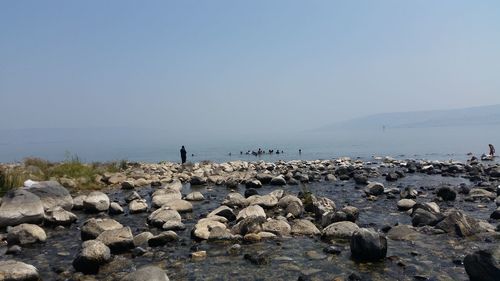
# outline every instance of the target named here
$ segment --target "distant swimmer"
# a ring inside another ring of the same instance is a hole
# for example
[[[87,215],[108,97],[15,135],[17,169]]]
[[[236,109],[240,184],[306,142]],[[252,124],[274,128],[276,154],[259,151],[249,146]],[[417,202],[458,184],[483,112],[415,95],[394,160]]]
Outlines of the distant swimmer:
[[[182,148],[180,150],[182,164],[184,164],[186,161],[187,152],[184,146],[182,146]]]
[[[490,152],[489,150],[489,155],[492,157],[494,157],[495,153],[495,149],[493,145],[491,144],[489,144],[489,148]]]
[[[303,152],[301,151],[303,150],[299,149],[299,155]]]

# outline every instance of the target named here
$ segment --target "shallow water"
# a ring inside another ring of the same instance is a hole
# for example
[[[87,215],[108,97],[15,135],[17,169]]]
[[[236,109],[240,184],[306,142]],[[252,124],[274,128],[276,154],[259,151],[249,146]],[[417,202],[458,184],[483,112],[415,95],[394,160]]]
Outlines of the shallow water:
[[[388,256],[395,256],[379,263],[355,263],[350,258],[349,245],[342,241],[334,242],[345,249],[337,256],[323,253],[323,249],[329,245],[318,237],[305,237],[279,238],[252,244],[241,243],[241,254],[233,256],[226,253],[232,243],[218,243],[197,242],[190,238],[190,231],[199,218],[221,205],[224,197],[230,190],[222,186],[192,187],[188,184],[183,187],[183,195],[195,191],[201,191],[207,200],[200,202],[193,202],[193,213],[181,214],[187,230],[177,232],[182,240],[159,247],[151,248],[151,253],[135,258],[129,253],[115,256],[114,261],[102,268],[96,278],[104,280],[114,280],[116,273],[131,271],[136,267],[147,264],[156,264],[166,269],[171,280],[295,280],[302,275],[310,276],[315,280],[327,280],[336,277],[345,277],[354,271],[373,280],[413,280],[414,276],[418,275],[439,280],[468,280],[463,266],[454,264],[453,259],[463,259],[464,255],[479,247],[488,247],[488,243],[481,238],[456,238],[446,234],[436,235],[428,235],[422,234],[422,238],[413,242],[389,240]],[[302,190],[309,190],[319,196],[325,196],[334,200],[339,208],[346,204],[359,208],[360,214],[357,224],[363,227],[381,228],[385,225],[404,224],[411,224],[411,216],[397,210],[396,205],[397,199],[387,199],[383,195],[376,201],[368,201],[362,196],[363,192],[351,181],[340,182],[320,182],[296,186],[287,186],[283,188],[287,193],[296,194]],[[56,230],[45,227],[48,237],[47,243],[23,247],[23,251],[14,258],[32,264],[38,268],[44,280],[55,280],[61,277],[55,272],[73,269],[71,264],[81,245],[79,226],[89,217],[96,217],[79,211],[74,211],[80,219],[67,230]],[[456,185],[463,183],[470,185],[468,180],[460,178],[412,174],[394,183],[388,183],[383,179],[374,179],[385,183],[386,187],[423,186],[437,186],[443,183]],[[460,194],[454,203],[439,203],[443,213],[448,208],[454,206],[479,219],[487,219],[494,209],[494,203],[488,203],[486,208],[477,208],[478,203],[464,202]],[[158,229],[149,229],[145,221],[149,213],[110,216],[126,226],[130,226],[134,235],[144,231],[159,233]],[[268,253],[270,260],[268,264],[255,265],[244,259],[244,254],[253,254],[262,251]],[[200,261],[192,261],[188,255],[195,250],[207,250],[207,258]],[[119,201],[125,207],[124,194],[121,190],[109,190],[110,200]],[[149,200],[153,188],[145,187],[137,190],[143,198]],[[265,186],[259,190],[259,194],[266,194],[276,188],[269,186]],[[428,198],[418,197],[417,202],[429,202],[435,195],[429,194]],[[13,257],[3,254],[1,260]],[[243,194],[246,188],[240,187],[238,191]],[[1,248],[2,254],[7,250],[5,246]],[[307,256],[307,251],[314,251]]]

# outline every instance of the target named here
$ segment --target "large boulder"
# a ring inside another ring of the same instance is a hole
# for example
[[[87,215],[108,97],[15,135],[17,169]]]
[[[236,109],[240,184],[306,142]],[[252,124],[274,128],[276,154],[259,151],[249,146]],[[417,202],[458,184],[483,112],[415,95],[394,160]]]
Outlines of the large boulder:
[[[145,266],[133,272],[128,274],[121,279],[121,281],[142,281],[146,280],[151,281],[169,281],[169,279],[165,271],[158,267],[154,266]]]
[[[297,219],[295,220],[294,220],[291,226],[291,234],[296,235],[318,235],[322,233],[318,230],[318,229],[311,221],[302,219]]]
[[[199,220],[193,229],[192,236],[198,239],[202,239],[206,240],[209,239],[212,230],[216,228],[226,229],[226,225],[218,221],[213,218],[206,218]]]
[[[236,216],[233,211],[232,209],[227,206],[224,205],[217,208],[208,214],[207,217],[208,218],[215,216],[220,216],[225,218],[229,221],[233,221],[236,220]]]
[[[8,244],[21,244],[21,245],[41,242],[45,242],[47,238],[45,231],[40,227],[36,225],[30,224],[22,224],[8,229],[7,240]]]
[[[193,209],[193,204],[188,201],[180,199],[176,199],[164,203],[163,206],[163,207],[167,207],[171,209],[175,210],[181,213],[187,212],[191,212]]]
[[[273,219],[269,219],[264,223],[262,225],[262,230],[266,232],[274,233],[274,234],[282,236],[286,236],[290,234],[291,230],[291,226],[284,220]]]
[[[112,253],[118,253],[123,252],[134,247],[133,238],[134,238],[131,231],[130,227],[124,227],[120,229],[108,230],[103,232],[98,236],[96,240],[100,241],[110,248]]]
[[[85,210],[89,212],[101,212],[106,211],[109,209],[110,203],[109,197],[104,193],[99,191],[94,191],[90,193],[85,198],[83,204]]]
[[[380,183],[376,182],[369,182],[365,189],[366,194],[376,196],[384,194],[384,185]]]
[[[133,214],[137,213],[146,212],[148,208],[148,205],[146,200],[144,199],[135,199],[129,203],[129,213]]]
[[[15,189],[8,192],[2,199],[2,203],[0,207],[0,228],[16,225],[23,223],[33,223],[37,224],[42,222],[44,217],[44,208],[42,202],[38,196],[28,191],[19,189]]]
[[[323,238],[327,240],[338,239],[350,239],[354,231],[358,230],[360,228],[355,223],[348,221],[340,221],[342,222],[338,222],[330,224],[330,225],[323,229],[322,234]]]
[[[422,208],[416,208],[418,209],[414,209],[412,216],[412,225],[416,227],[419,227],[427,225],[433,226],[437,224],[440,220],[440,215]]]
[[[247,198],[248,205],[258,205],[265,208],[270,208],[275,207],[278,203],[278,201],[276,197],[272,195],[268,194],[269,195],[262,195],[264,196],[258,195],[254,195]]]
[[[35,184],[31,185],[31,187],[25,189],[38,196],[41,200],[45,210],[53,208],[59,206],[67,210],[71,210],[73,206],[73,200],[68,190],[57,182],[55,181],[46,181],[42,182],[39,182]]]
[[[223,204],[228,206],[231,207],[243,207],[247,206],[247,202],[246,198],[242,195],[238,193],[234,192],[230,192],[225,198],[223,202]]]
[[[107,218],[101,219],[91,218],[84,222],[81,228],[81,239],[85,241],[86,240],[96,239],[102,232],[109,230],[114,230],[123,228],[123,225],[115,220]]]
[[[278,175],[280,176],[273,177],[270,182],[271,185],[280,186],[286,185],[286,181],[284,177],[282,175]]]
[[[455,234],[459,236],[464,237],[470,236],[479,232],[481,228],[480,227],[478,221],[471,217],[466,215],[460,211],[456,210],[451,210],[445,213],[445,218],[438,223],[435,227],[445,231],[451,234]]]
[[[37,268],[31,265],[21,262],[13,260],[5,260],[0,262],[0,280],[11,281],[36,281],[40,280],[39,275]]]
[[[154,207],[159,207],[163,206],[169,202],[174,200],[178,200],[182,199],[182,195],[180,191],[174,189],[166,188],[164,189],[160,189],[154,192],[152,196],[152,203]]]
[[[361,228],[361,229],[354,231],[350,241],[350,246],[352,258],[357,260],[364,261],[374,261],[382,259],[386,257],[387,251],[387,239],[372,229]]]
[[[110,261],[111,259],[111,253],[110,248],[100,241],[96,240],[89,240],[82,243],[82,249],[73,262],[73,266],[77,272],[81,272],[85,274],[97,274],[100,266]]]
[[[480,250],[466,256],[464,260],[465,269],[471,281],[498,281],[500,277],[500,268],[499,261],[498,248],[496,251],[486,250]]]

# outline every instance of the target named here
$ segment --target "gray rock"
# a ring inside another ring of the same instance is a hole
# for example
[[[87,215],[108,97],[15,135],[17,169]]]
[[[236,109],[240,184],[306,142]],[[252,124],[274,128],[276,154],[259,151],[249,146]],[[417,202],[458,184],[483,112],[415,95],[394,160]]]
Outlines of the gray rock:
[[[247,202],[245,197],[244,196],[240,194],[235,192],[230,192],[225,198],[223,202],[223,204],[228,206],[231,207],[245,207],[247,206]]]
[[[59,206],[67,210],[71,210],[73,206],[73,200],[68,190],[57,182],[55,181],[45,181],[43,182],[39,182],[35,184],[30,187],[25,189],[34,194],[38,196],[42,202],[43,206],[45,210],[53,208]]]
[[[402,199],[397,202],[397,206],[399,210],[404,210],[402,211],[408,210],[413,208],[413,207],[416,203],[414,200],[410,199]]]
[[[405,241],[414,241],[420,237],[421,235],[412,227],[408,225],[399,225],[391,228],[387,234],[387,237],[393,240],[400,241],[400,240]]]
[[[148,205],[145,199],[138,199],[131,201],[129,204],[129,212],[132,214],[137,213],[146,212],[148,208]]]
[[[354,259],[364,261],[376,261],[385,258],[387,253],[387,239],[372,229],[361,228],[361,229],[354,231],[350,241],[351,254]]]
[[[297,219],[295,220],[294,220],[291,226],[291,234],[296,235],[318,235],[322,233],[318,230],[318,229],[311,221],[302,219]]]
[[[436,228],[441,229],[451,234],[455,234],[459,236],[464,237],[470,236],[479,232],[480,228],[478,221],[471,217],[466,215],[460,211],[456,210],[450,210],[445,214],[445,218],[439,222],[436,226]]]
[[[165,245],[169,242],[177,241],[179,238],[175,232],[171,231],[166,231],[152,237],[148,240],[148,245],[152,247],[156,247]]]
[[[207,215],[208,218],[215,216],[220,216],[225,218],[229,221],[233,221],[236,220],[236,216],[233,211],[232,209],[227,206],[223,205],[214,210]]]
[[[456,197],[456,193],[453,189],[448,186],[442,186],[444,187],[440,187],[437,192],[437,196],[442,198],[445,201],[454,201]]]
[[[186,226],[180,221],[168,221],[164,223],[162,227],[163,230],[182,230],[186,229]]]
[[[192,234],[195,238],[207,240],[209,238],[211,230],[217,227],[224,229],[226,229],[226,225],[222,223],[211,218],[205,218],[200,220],[199,220],[195,226],[194,226]]]
[[[180,199],[175,199],[177,200],[172,200],[164,203],[163,206],[163,207],[167,207],[177,211],[181,213],[186,212],[191,212],[193,209],[193,205],[188,201]]]
[[[354,231],[358,230],[359,228],[355,223],[348,221],[343,221],[339,222],[333,223],[332,224],[323,229],[322,234],[323,238],[327,240],[336,239],[350,239]]]
[[[205,198],[201,192],[193,192],[189,194],[188,194],[185,199],[189,201],[203,201]]]
[[[69,225],[76,221],[78,217],[74,214],[66,210],[59,206],[53,208],[46,211],[45,216],[45,222],[52,225]]]
[[[100,266],[110,261],[111,259],[111,253],[110,248],[100,241],[94,240],[89,240],[82,243],[82,249],[73,262],[73,266],[77,272],[81,272],[85,274],[97,274]]]
[[[130,227],[124,227],[120,229],[108,230],[103,232],[98,236],[96,240],[100,241],[110,248],[112,253],[116,253],[123,252],[130,249],[134,247],[133,238],[134,238],[131,231]]]
[[[303,214],[304,212],[304,208],[301,202],[300,205],[298,202],[294,201],[292,201],[288,206],[287,204],[285,211],[287,215],[290,214],[294,217],[296,218],[300,218]]]
[[[246,208],[245,208],[239,212],[236,218],[238,221],[247,217],[254,216],[266,218],[266,214],[264,210],[261,206],[257,205],[253,205]]]
[[[286,221],[282,220],[273,219],[269,219],[264,223],[262,225],[262,230],[268,232],[276,234],[282,236],[286,236],[290,234],[291,232],[291,227]]]
[[[403,199],[414,199],[416,198],[418,194],[417,190],[415,190],[415,188],[411,186],[407,186],[409,187],[405,187],[400,193],[400,198]]]
[[[136,271],[128,274],[121,279],[121,281],[146,281],[144,280],[151,281],[169,281],[169,279],[165,271],[158,267],[154,266],[144,266]]]
[[[498,207],[490,216],[491,219],[495,219],[496,220],[500,219],[500,207]]]
[[[73,210],[82,210],[84,208],[83,203],[86,197],[86,195],[80,195],[73,198]]]
[[[247,198],[247,205],[258,205],[265,208],[271,208],[275,207],[278,203],[278,201],[276,197],[272,195],[268,194],[269,195],[262,195],[264,196],[258,195],[254,195]]]
[[[124,212],[123,208],[121,207],[119,203],[115,202],[111,202],[110,204],[109,213],[112,214],[123,214]]]
[[[39,197],[32,193],[25,190],[15,189],[6,193],[2,200],[2,203],[0,207],[0,228],[16,225],[23,223],[41,223],[44,218],[44,210],[42,202]]]
[[[126,180],[128,181],[123,181],[121,184],[121,188],[125,190],[133,190],[135,187],[134,181],[130,180]]]
[[[167,207],[163,207],[161,208],[156,210],[152,213],[149,216],[147,220],[150,225],[157,227],[162,227],[166,222],[170,222],[172,221],[177,222],[181,222],[181,217],[179,213],[175,210],[173,210]]]
[[[152,200],[153,206],[157,207],[161,207],[165,205],[166,203],[174,200],[178,200],[182,198],[182,194],[178,190],[170,189],[160,189],[156,191],[155,191],[152,196]]]
[[[491,250],[480,250],[466,256],[464,262],[465,269],[471,281],[498,281],[500,276],[500,266],[498,261],[498,257],[495,257]]]
[[[84,200],[83,205],[84,205],[84,209],[89,212],[99,212],[106,211],[108,210],[110,205],[110,201],[108,196],[102,192],[98,191],[94,191],[90,193],[89,193]]]
[[[376,196],[384,194],[384,185],[380,183],[376,182],[369,182],[365,189],[366,194]]]
[[[281,186],[286,185],[286,181],[284,177],[282,175],[278,175],[280,176],[273,177],[270,182],[271,185],[277,186]]]
[[[131,191],[131,192],[126,193],[125,197],[125,201],[128,203],[138,199],[142,199],[142,198],[139,194],[139,193],[135,191]]]
[[[142,232],[134,237],[133,240],[134,246],[137,247],[145,245],[147,245],[150,238],[154,236],[151,232]]]
[[[421,208],[415,209],[412,215],[412,225],[418,227],[428,225],[432,226],[436,225],[439,221],[439,217],[435,214],[431,212]]]
[[[255,180],[251,180],[246,182],[245,184],[246,188],[261,188],[262,186],[262,185],[261,181],[260,181],[256,179]]]
[[[37,268],[31,265],[21,262],[13,260],[5,260],[0,262],[0,280],[11,281],[36,281],[40,280],[39,275]]]
[[[496,196],[496,194],[494,193],[481,188],[474,188],[470,190],[468,197],[469,200],[472,200],[483,199],[483,198],[491,200],[495,200]]]
[[[109,230],[114,230],[124,228],[121,224],[115,220],[106,218],[100,219],[91,218],[84,222],[81,228],[81,239],[85,241],[86,240],[96,239],[102,232]]]
[[[12,245],[14,244],[18,244],[22,245],[43,242],[45,242],[47,238],[45,231],[40,227],[36,225],[30,224],[22,224],[8,229],[7,240],[8,244]]]
[[[232,233],[235,234],[245,235],[251,233],[258,233],[262,231],[263,229],[262,225],[266,222],[266,218],[259,216],[250,216],[243,219],[236,224],[231,230]]]

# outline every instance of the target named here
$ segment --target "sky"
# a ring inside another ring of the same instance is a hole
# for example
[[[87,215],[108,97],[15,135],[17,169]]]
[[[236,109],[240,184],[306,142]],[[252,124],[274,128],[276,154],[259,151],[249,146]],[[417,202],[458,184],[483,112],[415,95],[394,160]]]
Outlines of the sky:
[[[291,0],[215,1],[37,1],[0,1],[0,129],[124,127],[163,129],[179,135],[196,132],[202,134],[279,134],[289,131],[316,128],[338,121],[376,113],[468,107],[500,103],[500,1],[423,0],[419,1],[384,0],[374,1],[297,1]]]

